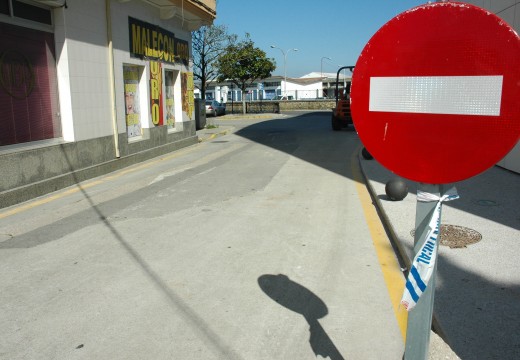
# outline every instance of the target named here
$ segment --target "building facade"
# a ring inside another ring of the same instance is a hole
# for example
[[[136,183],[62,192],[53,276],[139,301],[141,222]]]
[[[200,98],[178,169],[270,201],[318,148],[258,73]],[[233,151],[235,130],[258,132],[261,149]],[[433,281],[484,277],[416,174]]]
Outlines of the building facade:
[[[516,0],[465,0],[469,3],[486,9],[495,14],[504,20],[518,32],[520,31],[520,2]],[[520,174],[520,142],[497,164],[500,166]]]
[[[3,109],[0,113],[0,208],[75,183],[197,142],[194,114],[193,77],[191,65],[191,31],[212,23],[216,16],[216,0],[44,0],[34,1],[0,0],[0,103]]]
[[[319,73],[311,73],[299,78],[286,78],[282,76],[274,76],[253,82],[246,90],[244,94],[235,85],[230,82],[208,82],[206,89],[206,99],[213,99],[225,103],[235,101],[240,102],[244,96],[247,101],[274,100],[283,96],[291,100],[308,100],[335,97],[336,74],[327,73],[323,73],[321,77]],[[338,89],[342,89],[351,82],[351,77],[341,73],[339,78]],[[200,97],[200,93],[196,85],[195,94],[196,97]]]

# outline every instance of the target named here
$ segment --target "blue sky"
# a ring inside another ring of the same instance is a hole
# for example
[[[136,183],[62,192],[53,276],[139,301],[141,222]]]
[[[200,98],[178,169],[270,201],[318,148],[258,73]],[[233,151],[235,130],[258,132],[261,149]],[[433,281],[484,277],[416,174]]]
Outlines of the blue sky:
[[[283,49],[287,54],[287,77],[299,77],[311,72],[321,72],[322,57],[330,57],[332,61],[323,59],[323,72],[335,73],[340,65],[355,65],[356,60],[365,45],[374,33],[383,25],[397,15],[404,11],[428,2],[417,0],[262,0],[217,0],[217,17],[215,24],[228,26],[228,32],[236,34],[242,39],[247,31],[255,45],[265,51],[268,57],[276,60],[277,68],[272,75],[284,75],[284,59],[281,50],[269,48],[271,44]],[[286,50],[297,48],[296,52]]]

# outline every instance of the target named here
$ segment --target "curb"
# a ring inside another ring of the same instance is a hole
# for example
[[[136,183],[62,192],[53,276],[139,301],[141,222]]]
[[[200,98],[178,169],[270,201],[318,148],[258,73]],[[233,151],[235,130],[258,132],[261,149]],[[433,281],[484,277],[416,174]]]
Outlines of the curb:
[[[363,148],[362,146],[358,151],[358,164],[368,190],[371,196],[374,205],[382,221],[384,227],[390,239],[392,247],[397,250],[396,255],[400,264],[404,264],[406,267],[406,273],[403,271],[405,278],[412,261],[409,259],[403,246],[397,235],[395,230],[391,223],[375,190],[365,172],[362,162],[363,160],[361,152]],[[434,313],[432,314],[432,331],[439,336],[442,341],[450,350],[450,352],[454,354],[442,328]],[[430,338],[430,349],[432,344]],[[375,161],[374,159],[369,161]]]
[[[23,202],[32,200],[44,195],[76,185],[80,182],[95,178],[96,177],[106,175],[133,165],[135,165],[189,146],[197,144],[197,135],[190,135],[190,137],[156,147],[148,149],[118,158],[111,159],[107,161],[83,168],[73,170],[69,172],[18,187],[0,192],[0,209],[6,208]]]
[[[360,169],[374,204],[376,207],[378,213],[382,220],[384,227],[388,234],[392,243],[397,249],[398,260],[401,265],[405,265],[408,269],[411,265],[411,260],[409,259],[403,246],[399,240],[397,235],[387,215],[384,211],[383,205],[382,205],[377,193],[366,174],[362,162],[363,161],[361,153],[363,147],[361,147],[358,154],[358,160]]]

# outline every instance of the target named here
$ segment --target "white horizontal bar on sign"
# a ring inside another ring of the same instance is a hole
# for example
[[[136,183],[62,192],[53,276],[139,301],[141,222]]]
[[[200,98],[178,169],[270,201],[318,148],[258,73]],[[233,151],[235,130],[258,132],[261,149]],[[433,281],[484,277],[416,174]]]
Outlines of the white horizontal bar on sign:
[[[434,114],[476,115],[493,116],[500,116],[503,76],[412,76],[410,77],[370,77],[370,88],[369,111],[382,112],[423,113]]]

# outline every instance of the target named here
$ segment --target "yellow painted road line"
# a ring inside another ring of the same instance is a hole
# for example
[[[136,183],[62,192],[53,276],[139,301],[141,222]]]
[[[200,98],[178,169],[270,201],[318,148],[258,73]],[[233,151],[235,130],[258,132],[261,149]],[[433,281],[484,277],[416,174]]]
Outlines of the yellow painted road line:
[[[96,180],[80,186],[78,184],[77,186],[50,196],[45,196],[39,199],[31,201],[20,206],[16,206],[12,209],[4,212],[0,212],[0,219],[6,218],[21,212],[32,209],[39,206],[46,204],[53,201],[78,192],[83,189],[86,189],[102,183],[104,181]]]
[[[178,157],[194,150],[189,148],[181,149],[169,155],[150,161],[119,170],[109,174],[105,175],[100,180],[87,180],[81,184],[77,184],[73,187],[63,191],[61,191],[52,195],[46,195],[36,200],[31,200],[23,205],[16,206],[9,210],[0,213],[0,220],[8,217],[40,206],[65,197],[74,194],[78,192],[117,178],[136,171],[147,168],[160,162]]]
[[[359,167],[358,150],[353,153],[351,160],[351,167],[354,178],[359,198],[360,198],[364,214],[382,271],[385,282],[388,290],[394,313],[404,341],[406,343],[407,311],[400,304],[401,299],[405,283],[405,279],[402,273],[393,248],[383,226],[375,208],[371,197],[366,187],[363,176]]]

